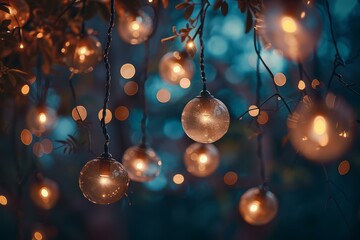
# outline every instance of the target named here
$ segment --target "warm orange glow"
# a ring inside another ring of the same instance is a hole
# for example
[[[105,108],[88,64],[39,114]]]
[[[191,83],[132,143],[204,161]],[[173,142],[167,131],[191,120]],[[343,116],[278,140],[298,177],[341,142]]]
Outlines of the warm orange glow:
[[[168,90],[164,89],[160,89],[157,93],[157,95],[156,96],[158,101],[162,103],[166,103],[170,101],[171,97],[171,93]]]
[[[24,49],[24,44],[22,43],[20,43],[19,47],[20,49]]]
[[[39,119],[40,123],[45,123],[47,121],[47,117],[45,113],[40,113],[39,115]]]
[[[83,121],[85,120],[87,116],[87,112],[86,108],[80,105],[78,106],[73,108],[72,111],[72,117],[75,121],[79,121],[79,120]]]
[[[306,85],[304,81],[303,80],[299,80],[298,85],[298,89],[300,90],[304,90],[306,87]]]
[[[36,142],[33,146],[33,151],[34,155],[38,157],[42,157],[44,154],[44,150],[43,146],[40,142]]]
[[[276,73],[274,77],[274,81],[277,86],[284,86],[286,82],[286,76],[282,73]]]
[[[132,81],[128,82],[127,82],[124,87],[124,90],[127,95],[131,96],[135,95],[138,91],[138,84],[136,82]]]
[[[129,64],[131,63],[127,63],[123,65],[122,66],[120,70],[120,75],[125,79],[129,79],[133,78],[136,72],[136,70],[134,66],[135,65]]]
[[[259,203],[260,204],[258,201],[255,201],[249,205],[249,208],[250,212],[254,213],[258,211],[259,207]]]
[[[350,170],[350,165],[349,161],[345,160],[341,162],[338,167],[338,171],[340,175],[346,175]]]
[[[191,81],[187,78],[182,78],[179,83],[180,87],[181,87],[185,89],[189,88],[191,84]]]
[[[49,154],[51,153],[53,149],[53,145],[50,139],[46,139],[46,138],[41,141],[42,148],[43,146],[43,151],[45,154]]]
[[[105,177],[101,176],[99,178],[99,183],[102,185],[107,185],[111,182],[110,181],[109,177]]]
[[[266,113],[268,112],[261,111],[259,115],[258,114],[257,122],[262,125],[266,124],[268,122],[269,118],[268,114]]]
[[[105,124],[109,123],[112,119],[112,112],[108,109],[106,109]],[[101,109],[98,114],[98,118],[101,122],[103,115],[103,109]]]
[[[129,115],[129,109],[127,107],[123,106],[119,106],[115,111],[115,115],[116,119],[117,119],[121,121],[126,121],[124,120],[128,119]]]
[[[21,91],[21,92],[23,95],[27,95],[29,93],[30,89],[29,85],[26,84],[22,86]]]
[[[181,174],[176,174],[175,176],[174,174],[173,181],[174,183],[178,185],[182,184],[184,181],[184,176]]]
[[[32,136],[31,132],[27,129],[23,129],[20,135],[20,138],[23,144],[25,145],[29,145],[31,144],[33,139]]]
[[[137,21],[133,21],[131,24],[131,29],[135,31],[140,29],[140,25]]]
[[[249,115],[253,117],[254,117],[258,116],[260,111],[259,112],[259,108],[255,105],[250,105],[248,111],[249,109]]]
[[[318,79],[314,79],[311,84],[313,89],[318,89],[316,88],[320,85],[320,81]]]
[[[34,233],[34,239],[37,240],[42,240],[43,238],[43,237],[42,233],[41,233],[37,231],[35,232]]]
[[[224,183],[227,185],[233,185],[237,182],[238,178],[238,176],[235,172],[231,171],[229,172],[227,172],[224,176]]]
[[[305,10],[304,12],[303,10],[300,15],[301,19],[305,18],[306,14]]]
[[[292,33],[296,32],[297,28],[297,25],[295,21],[290,17],[283,17],[281,20],[281,24],[283,31],[287,32],[288,33]]]
[[[326,133],[327,129],[327,123],[324,117],[323,117],[319,115],[320,116],[316,116],[313,122],[313,129],[314,133],[318,135],[322,135]]]
[[[8,204],[8,200],[7,199],[4,195],[0,195],[0,205],[6,206]]]
[[[44,198],[45,198],[49,197],[50,193],[48,188],[44,187],[43,187],[41,188],[40,189],[40,195]]]

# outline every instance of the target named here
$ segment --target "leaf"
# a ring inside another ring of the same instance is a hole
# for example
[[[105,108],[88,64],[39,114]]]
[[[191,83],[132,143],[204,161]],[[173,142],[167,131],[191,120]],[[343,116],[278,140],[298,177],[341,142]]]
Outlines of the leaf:
[[[243,0],[238,0],[238,8],[240,9],[241,13],[245,13],[246,9],[246,2]]]
[[[214,10],[218,10],[222,5],[222,1],[224,0],[216,0],[215,4],[214,2],[214,7],[213,8]]]
[[[247,12],[246,23],[246,28],[245,33],[247,33],[252,29],[253,25],[253,18],[251,13],[249,9]]]
[[[176,39],[178,36],[176,35],[175,35],[161,39],[161,43],[163,43],[167,41],[171,41]]]
[[[183,9],[188,7],[191,5],[187,2],[183,2],[183,3],[178,4],[174,7],[178,10]]]
[[[187,7],[185,11],[184,17],[186,20],[189,19],[192,14],[194,10],[194,5],[190,5],[192,6]]]
[[[1,26],[2,28],[6,28],[10,25],[11,21],[10,19],[6,19],[1,22]]]
[[[28,75],[28,73],[18,69],[9,69],[8,72],[12,72],[24,75]]]
[[[10,14],[10,12],[9,8],[4,5],[4,3],[1,3],[0,6],[0,10],[9,14]]]
[[[228,3],[225,1],[224,1],[221,6],[221,12],[223,16],[226,16],[228,13]]]
[[[169,0],[162,0],[162,4],[164,8],[167,8],[169,4]]]

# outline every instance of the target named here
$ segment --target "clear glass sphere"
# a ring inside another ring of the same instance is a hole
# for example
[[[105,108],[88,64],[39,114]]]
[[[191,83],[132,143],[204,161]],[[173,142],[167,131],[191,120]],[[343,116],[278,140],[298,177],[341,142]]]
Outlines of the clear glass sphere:
[[[70,34],[65,41],[61,49],[61,54],[63,62],[69,67],[70,71],[77,74],[80,73],[87,73],[93,71],[94,67],[98,64],[98,62],[102,60],[102,47],[100,41],[94,36],[88,35],[78,38]]]
[[[55,111],[52,108],[48,107],[32,107],[34,108],[30,108],[28,114],[27,112],[26,121],[29,130],[34,134],[38,136],[45,132],[48,132],[53,130],[57,122],[57,115]]]
[[[159,70],[161,77],[164,81],[169,83],[172,84],[179,84],[182,79],[186,79],[191,80],[193,76],[194,72],[194,66],[193,62],[188,56],[186,52],[180,52],[174,51],[176,52],[170,52],[164,55],[161,59],[159,65]]]
[[[271,191],[264,189],[260,187],[256,187],[248,190],[242,195],[239,204],[239,210],[241,215],[246,222],[252,225],[262,225],[266,224],[272,220],[276,216],[278,209],[278,204],[277,200],[275,196]]]
[[[129,176],[132,181],[142,182],[146,182],[151,180],[158,176],[160,172],[161,168],[161,161],[152,148],[147,147],[143,145],[134,146],[127,149],[124,154],[122,162],[125,168],[128,172]]]
[[[46,178],[40,180],[38,180],[31,185],[30,190],[30,194],[31,198],[35,204],[39,207],[43,209],[49,210],[50,209],[57,203],[59,196],[59,191],[58,186],[56,182],[50,179]]]
[[[86,163],[80,172],[79,183],[80,188],[84,196],[90,201],[96,204],[110,204],[115,202],[122,198],[126,192],[128,187],[129,181],[128,175],[125,169],[122,164],[111,158],[96,158]]]
[[[182,115],[182,126],[187,136],[197,142],[204,143],[212,143],[218,140],[225,135],[229,128],[230,118],[228,110],[224,103],[214,97],[200,96],[195,98],[188,102],[183,110]]]
[[[206,177],[210,175],[215,172],[220,162],[220,156],[218,151],[216,147],[212,144],[193,143],[186,149],[184,157],[184,161],[187,171],[193,175],[199,177]]]
[[[141,44],[142,42],[146,41],[153,31],[153,22],[150,16],[144,12],[142,11],[138,11],[138,15],[126,14],[123,16],[119,18],[118,31],[120,36],[124,41],[133,45]]]
[[[302,61],[307,59],[313,52],[321,36],[322,24],[320,16],[317,9],[306,1],[298,0],[295,1],[281,0],[271,1],[265,4],[264,19],[263,24],[265,24],[264,28],[260,28],[260,34],[267,43],[270,46],[276,49],[285,57],[294,61]]]
[[[6,13],[8,12],[0,11],[0,23],[4,20],[11,20],[11,22],[8,27],[9,29],[13,29],[17,27],[22,27],[26,24],[29,19],[30,15],[30,10],[29,6],[25,0],[13,0],[7,2],[11,5],[7,8],[9,8],[10,12],[10,14]]]
[[[355,131],[354,129],[355,119],[352,109],[341,99],[332,94],[328,94],[324,100],[313,101],[310,97],[305,96],[293,113],[293,114],[288,117],[287,123],[290,140],[295,149],[301,153],[305,157],[311,160],[321,162],[327,162],[335,160],[342,156],[350,146],[354,137]]]

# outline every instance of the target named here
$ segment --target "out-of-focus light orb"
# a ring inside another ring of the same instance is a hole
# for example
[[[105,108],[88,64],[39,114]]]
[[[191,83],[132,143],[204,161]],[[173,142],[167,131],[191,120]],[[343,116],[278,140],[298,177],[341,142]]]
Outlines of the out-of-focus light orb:
[[[157,92],[156,96],[157,100],[162,103],[166,103],[170,101],[171,97],[171,93],[167,90],[165,89],[161,89]]]
[[[267,123],[269,119],[269,117],[267,113],[268,112],[262,111],[261,111],[258,116],[257,121],[259,124],[263,125]]]
[[[191,83],[190,79],[186,78],[182,78],[179,83],[179,84],[181,88],[186,89],[190,87]]]
[[[128,119],[130,113],[128,108],[125,106],[120,106],[116,108],[115,113],[115,118],[120,121],[124,121]]]
[[[35,156],[39,158],[43,156],[44,154],[44,149],[41,142],[36,142],[33,146],[33,152]]]
[[[349,161],[345,160],[341,162],[340,163],[338,166],[338,171],[340,175],[346,175],[350,170],[350,165]]]
[[[143,42],[147,40],[152,33],[153,31],[153,22],[150,16],[144,12],[139,10],[137,15],[133,15],[128,13],[123,16],[122,15],[119,19],[118,31],[120,36],[124,41],[133,45],[141,44]]]
[[[187,171],[191,174],[198,177],[206,177],[210,175],[215,172],[220,162],[220,157],[219,152],[213,144],[209,144],[193,143],[186,150],[184,156],[184,161]]]
[[[235,184],[236,183],[238,179],[238,175],[234,172],[232,171],[227,172],[224,176],[224,182],[225,184],[230,186]]]
[[[33,236],[32,240],[45,240],[44,235],[43,233],[39,231],[35,231],[33,234]]]
[[[204,143],[212,143],[218,140],[224,136],[228,130],[230,122],[230,117],[229,112],[227,108],[224,103],[209,94],[202,95],[203,93],[202,91],[201,95],[195,98],[188,102],[183,110],[182,115],[182,126],[187,136],[197,142]]]
[[[152,148],[143,145],[139,145],[128,148],[125,152],[123,156],[122,162],[129,175],[129,176],[132,181],[143,182],[147,182],[152,180],[158,176],[160,172],[161,168],[161,161]]]
[[[26,85],[23,85],[21,89],[21,93],[24,95],[28,95],[30,91],[30,88],[28,84],[24,84]]]
[[[298,85],[298,89],[300,90],[304,90],[306,87],[306,85],[304,81],[303,80],[299,80]]]
[[[7,200],[6,196],[2,195],[0,195],[0,205],[6,206],[8,204],[8,200]]]
[[[30,195],[34,203],[39,207],[43,209],[49,210],[50,209],[57,203],[59,196],[59,190],[58,186],[56,182],[50,179],[46,178],[42,179],[37,179],[32,185],[30,189]]]
[[[120,69],[120,75],[125,79],[129,79],[133,78],[136,73],[136,69],[135,69],[134,65],[130,64],[131,63],[127,63],[123,65],[122,66]]]
[[[311,85],[313,89],[317,89],[320,85],[320,81],[317,79],[313,79],[311,83]]]
[[[121,199],[125,194],[127,190],[129,183],[129,178],[127,173],[123,165],[112,158],[96,158],[86,163],[82,169],[80,173],[79,182],[79,186],[84,196],[90,201],[96,204],[104,204],[104,205],[113,203]]]
[[[27,114],[26,118],[26,122],[28,126],[28,129],[34,134],[38,136],[45,132],[46,131],[50,131],[53,129],[57,122],[57,115],[55,111],[51,108],[47,107],[32,107]]]
[[[101,61],[103,56],[102,47],[100,42],[95,36],[91,35],[86,35],[79,38],[72,36],[67,37],[63,46],[61,49],[62,58],[65,64],[69,67],[70,71],[76,74],[81,73],[87,73],[93,71],[94,67]]]
[[[28,22],[30,15],[30,10],[29,6],[25,0],[13,0],[9,1],[5,1],[11,5],[7,7],[10,9],[10,14],[6,12],[1,10],[0,13],[0,23],[4,20],[11,20],[11,23],[7,27],[11,30],[17,27],[22,27]]]
[[[53,145],[50,139],[45,138],[45,140],[44,138],[41,142],[41,144],[43,148],[43,150],[45,154],[49,154],[51,153],[53,149]]]
[[[289,132],[290,140],[295,149],[301,153],[302,155],[310,160],[321,162],[327,162],[335,160],[345,153],[350,146],[354,136],[354,124],[355,120],[352,109],[348,107],[344,101],[332,94],[327,94],[325,101],[313,101],[307,96],[304,97],[302,101],[295,110],[292,115],[289,116],[287,123]]]
[[[108,109],[106,109],[105,124],[108,124],[112,119],[112,112]],[[98,113],[98,118],[101,122],[103,115],[103,109],[100,109]]]
[[[173,182],[178,185],[182,184],[183,183],[185,179],[183,175],[181,174],[175,174],[173,177]]]
[[[314,6],[308,5],[302,0],[291,1],[283,0],[276,0],[265,3],[264,20],[263,18],[264,28],[260,29],[260,34],[266,42],[270,43],[272,47],[276,49],[285,57],[293,61],[300,62],[305,60],[312,54],[314,49],[315,49],[321,34],[322,25],[320,16],[317,9]]]
[[[138,90],[138,85],[137,83],[133,81],[130,81],[125,84],[124,89],[125,94],[127,94],[129,96],[135,96],[133,95],[137,94]]]
[[[274,77],[274,81],[277,86],[284,86],[286,82],[286,76],[282,73],[276,73]]]
[[[159,70],[161,78],[166,82],[172,84],[180,84],[183,79],[187,79],[189,82],[192,78],[194,73],[194,64],[192,60],[188,56],[187,52],[180,52],[176,51],[174,52],[170,52],[164,55],[161,59],[159,65]],[[186,86],[187,84],[183,82]]]
[[[87,120],[86,119],[87,115],[87,111],[85,107],[80,105],[75,107],[72,110],[72,118],[76,121],[82,120],[81,121]]]
[[[250,224],[255,226],[267,224],[269,222],[276,216],[278,209],[278,204],[277,200],[275,196],[272,192],[261,187],[256,187],[248,190],[242,195],[240,201],[239,206],[239,210],[241,215],[246,222]]]
[[[254,117],[258,116],[260,112],[259,108],[255,105],[250,105],[248,109],[248,112],[250,116]]]
[[[31,144],[33,139],[32,134],[28,129],[23,129],[20,135],[21,142],[25,145],[29,145]]]

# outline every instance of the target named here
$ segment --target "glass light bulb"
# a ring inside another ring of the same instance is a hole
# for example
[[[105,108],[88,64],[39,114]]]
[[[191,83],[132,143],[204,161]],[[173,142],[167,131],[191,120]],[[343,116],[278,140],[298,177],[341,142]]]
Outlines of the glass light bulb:
[[[110,204],[115,202],[121,199],[125,194],[128,187],[129,181],[128,175],[125,169],[122,164],[111,158],[96,158],[86,163],[82,169],[80,173],[79,182],[79,186],[84,196],[90,201],[96,204]]]
[[[306,4],[306,1],[298,0],[295,1],[279,0],[277,1],[270,1],[265,5],[264,18],[260,24],[266,25],[262,28],[259,28],[260,35],[264,41],[277,50],[285,57],[294,61],[302,61],[308,58],[313,52],[321,36],[322,24],[320,16],[317,9],[310,5]]]
[[[48,132],[52,130],[55,126],[57,122],[57,115],[55,111],[51,108],[47,107],[34,107],[28,110],[30,111],[27,114],[26,119],[27,125],[30,131],[34,134],[38,136],[47,131]]]
[[[149,15],[142,11],[138,11],[138,15],[126,14],[118,19],[120,20],[119,21],[118,30],[120,36],[124,41],[133,45],[141,44],[142,42],[146,41],[153,31],[153,22]]]
[[[22,27],[26,24],[29,19],[30,15],[30,10],[29,6],[25,0],[13,0],[7,2],[11,5],[7,8],[9,8],[10,12],[10,14],[9,14],[4,11],[0,11],[0,23],[4,20],[11,20],[11,22],[8,27],[9,29],[13,29],[17,27]]]
[[[184,161],[187,171],[193,175],[199,177],[205,177],[210,175],[215,172],[220,162],[220,157],[219,153],[217,149],[213,144],[209,144],[193,143],[186,149],[184,157]]]
[[[328,94],[325,100],[313,101],[308,97],[305,97],[295,110],[292,115],[289,116],[287,123],[289,132],[290,140],[295,149],[308,159],[320,162],[327,162],[338,159],[350,146],[354,135],[354,116],[353,112],[346,104],[346,103],[332,94]]]
[[[270,191],[259,187],[255,187],[248,190],[242,195],[239,204],[239,210],[241,215],[246,222],[252,225],[262,225],[266,224],[272,220],[276,216],[278,209],[278,203],[276,198],[274,194]]]
[[[99,40],[95,36],[91,35],[86,35],[79,38],[72,35],[68,35],[61,49],[61,54],[63,62],[69,67],[70,71],[77,74],[80,73],[87,73],[93,71],[94,68],[102,58],[102,46]]]
[[[50,209],[57,203],[59,196],[59,191],[57,183],[50,179],[46,178],[34,182],[30,188],[30,195],[34,203],[39,207],[43,209],[49,210]]]
[[[143,145],[134,146],[127,149],[124,154],[122,162],[128,173],[131,180],[139,182],[146,182],[151,180],[158,176],[160,172],[161,168],[161,161],[152,148],[147,147]]]
[[[193,76],[194,72],[194,66],[193,62],[188,56],[185,52],[180,52],[174,51],[176,52],[170,52],[164,55],[161,59],[159,65],[159,70],[161,77],[164,81],[169,83],[172,84],[179,84],[182,79],[186,79],[191,80]]]
[[[187,103],[182,113],[182,126],[187,136],[197,142],[204,143],[212,143],[218,140],[225,135],[229,127],[230,120],[230,116],[227,108],[224,103],[217,99],[213,97],[209,94],[209,96],[199,96],[193,99]]]

